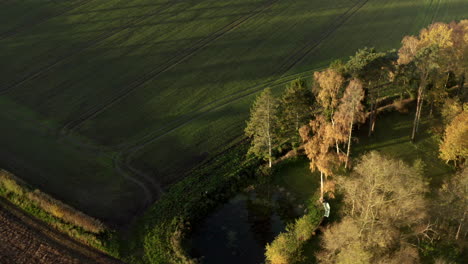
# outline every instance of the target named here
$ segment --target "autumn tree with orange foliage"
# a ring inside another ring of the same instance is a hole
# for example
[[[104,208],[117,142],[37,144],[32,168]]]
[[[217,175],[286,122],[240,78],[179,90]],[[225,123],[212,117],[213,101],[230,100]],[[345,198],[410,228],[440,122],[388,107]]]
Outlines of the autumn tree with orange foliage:
[[[460,165],[465,162],[468,155],[468,111],[463,111],[454,118],[447,126],[445,130],[444,138],[439,147],[440,149],[440,158],[444,160],[448,163],[449,161],[453,161],[457,167],[457,161]]]
[[[335,113],[334,118],[338,128],[341,131],[348,134],[347,147],[346,157],[345,164],[345,168],[348,168],[349,159],[351,144],[353,125],[356,123],[365,123],[365,118],[364,107],[361,102],[364,98],[364,91],[362,87],[362,83],[358,79],[353,79],[349,84],[342,99],[337,112]]]
[[[398,53],[399,57],[398,61],[399,65],[415,64],[419,77],[419,82],[416,111],[412,129],[411,140],[414,141],[419,126],[423,104],[427,93],[426,91],[430,83],[435,88],[440,88],[432,91],[430,99],[443,102],[446,85],[450,71],[456,73],[461,81],[460,87],[463,87],[464,78],[467,68],[467,63],[468,53],[467,49],[468,37],[468,23],[466,19],[458,23],[447,24],[441,23],[435,23],[422,30],[418,36],[407,36],[403,38],[401,47]],[[445,82],[433,81],[438,79],[437,75],[442,76],[447,76]]]
[[[343,155],[330,151],[334,144],[335,140],[332,136],[334,132],[334,128],[324,115],[317,115],[314,120],[310,121],[309,125],[303,126],[300,130],[300,134],[304,144],[305,152],[310,161],[310,168],[312,172],[318,171],[320,172],[321,186],[321,195],[320,199],[323,200],[324,190],[324,175],[326,181],[329,176],[333,174],[333,168],[338,162]]]
[[[323,250],[316,255],[320,263],[418,263],[419,258],[417,249],[409,244],[412,238],[419,235],[418,230],[419,226],[424,223],[427,215],[425,210],[427,206],[424,198],[427,192],[427,185],[424,180],[421,169],[418,165],[410,166],[399,160],[395,160],[384,156],[376,152],[371,152],[362,156],[351,175],[336,177],[338,187],[344,195],[343,200],[343,218],[340,223],[335,223],[324,231],[322,246]]]
[[[339,145],[340,142],[345,142],[346,138],[346,135],[340,133],[340,132],[335,125],[334,114],[340,102],[340,93],[344,83],[345,79],[339,72],[332,68],[328,68],[327,70],[320,72],[315,72],[314,77],[316,85],[316,99],[318,103],[322,108],[322,114],[326,117],[325,120],[331,122],[333,129],[329,131],[331,137],[334,138],[334,142],[336,149],[337,154],[341,153],[340,152]]]

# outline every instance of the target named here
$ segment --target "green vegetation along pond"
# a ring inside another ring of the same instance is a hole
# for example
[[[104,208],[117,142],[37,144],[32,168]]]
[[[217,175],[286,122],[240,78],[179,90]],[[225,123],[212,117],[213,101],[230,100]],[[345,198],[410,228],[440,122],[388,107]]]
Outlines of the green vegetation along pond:
[[[303,212],[303,206],[294,206],[292,195],[282,188],[275,187],[267,185],[248,189],[231,199],[212,213],[198,226],[194,230],[192,241],[192,256],[198,258],[202,257],[202,263],[208,264],[227,263],[253,263],[251,264],[263,263],[264,259],[265,245],[271,242],[281,232],[285,230],[286,224],[290,222],[297,217]]]
[[[316,177],[309,171],[307,158],[299,157],[294,159],[285,161],[275,166],[273,170],[273,175],[259,179],[260,183],[249,187],[216,209],[194,228],[191,241],[193,257],[202,258],[202,263],[206,264],[233,263],[240,263],[255,264],[264,262],[265,245],[272,242],[277,235],[286,229],[286,225],[293,222],[297,218],[304,214],[305,204],[313,195],[317,187]]]

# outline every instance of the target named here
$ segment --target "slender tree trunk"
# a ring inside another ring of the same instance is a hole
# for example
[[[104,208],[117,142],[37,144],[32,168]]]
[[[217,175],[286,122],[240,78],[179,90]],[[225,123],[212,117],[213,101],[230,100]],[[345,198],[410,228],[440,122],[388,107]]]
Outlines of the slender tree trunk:
[[[459,83],[458,85],[457,96],[461,96],[459,95],[461,94],[464,87],[465,78],[465,74],[463,73],[460,77]]]
[[[372,100],[371,105],[371,112],[369,120],[369,124],[368,137],[370,137],[373,131],[373,126],[374,110],[374,100]]]
[[[376,91],[377,95],[375,97],[374,95],[373,111],[371,129],[371,133],[374,133],[375,129],[376,120],[377,116],[378,103],[378,99],[380,95],[380,90],[378,88],[380,88],[379,86],[377,89]]]
[[[377,115],[377,111],[378,105],[377,98],[375,98],[373,113],[373,117],[371,127],[371,133],[374,133],[376,120]]]
[[[323,202],[324,190],[323,174],[322,170],[321,172],[320,170],[321,185],[321,192],[320,201]]]
[[[426,83],[426,75],[425,75],[421,78],[421,82],[418,89],[418,93],[416,110],[415,117],[413,122],[413,126],[411,138],[411,141],[414,142],[416,134],[418,130],[419,121],[421,109],[422,107],[423,95]]]
[[[336,150],[337,154],[339,154],[339,149],[338,142],[335,138],[335,142]],[[333,131],[335,128],[335,123],[333,117],[331,119],[332,123]],[[331,115],[333,116],[333,114]]]
[[[370,88],[373,86],[371,86],[372,82],[370,80],[368,84],[369,90],[369,95],[371,99],[370,113],[369,122],[369,126],[368,137],[370,137],[373,131],[372,126],[373,121],[374,117],[374,107],[375,99],[374,101],[375,94],[373,94],[375,87],[374,88]]]
[[[273,167],[272,166],[272,147],[270,127],[270,102],[268,101],[267,123],[268,143],[268,149],[269,153],[268,154],[269,164],[269,168]]]
[[[270,152],[269,156],[270,154],[269,159],[269,168],[273,167],[272,166],[271,150],[271,147],[269,151]]]
[[[345,164],[345,168],[348,168],[349,157],[350,153],[351,143],[351,139],[353,126],[354,116],[354,112],[353,110],[352,118],[350,124],[349,134],[348,139],[347,151],[347,155]]]
[[[299,129],[299,115],[300,114],[296,113],[296,133]]]
[[[459,238],[459,236],[461,229],[462,226],[465,218],[466,212],[467,211],[465,211],[461,220],[459,224],[455,238],[457,241]]]
[[[433,116],[433,110],[434,102],[432,99],[430,106],[430,110],[429,115],[431,119]]]
[[[418,114],[416,126],[416,133],[420,132],[419,131],[419,127],[421,116],[423,106],[424,102],[424,89],[421,96],[421,100],[420,102]]]

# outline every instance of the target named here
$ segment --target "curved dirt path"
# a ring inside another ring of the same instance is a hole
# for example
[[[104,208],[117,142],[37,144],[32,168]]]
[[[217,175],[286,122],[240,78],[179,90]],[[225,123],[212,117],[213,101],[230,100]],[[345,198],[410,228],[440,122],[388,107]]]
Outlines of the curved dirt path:
[[[5,264],[110,264],[124,264],[124,263],[97,250],[81,243],[50,227],[45,223],[25,213],[3,198],[0,198],[0,263]]]

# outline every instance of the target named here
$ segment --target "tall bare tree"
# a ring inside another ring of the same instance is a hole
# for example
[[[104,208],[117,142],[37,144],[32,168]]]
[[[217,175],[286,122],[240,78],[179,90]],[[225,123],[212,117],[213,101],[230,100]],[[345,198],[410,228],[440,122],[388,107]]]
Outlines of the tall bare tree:
[[[376,152],[371,152],[362,156],[351,175],[337,178],[337,186],[344,194],[344,212],[345,216],[341,223],[334,224],[324,232],[323,251],[317,256],[322,263],[361,263],[395,263],[388,260],[394,257],[400,259],[411,256],[417,261],[417,251],[408,251],[407,245],[408,239],[414,233],[410,231],[426,219],[426,204],[424,196],[427,192],[426,184],[423,179],[421,170],[416,166],[412,167],[399,160],[390,159]],[[406,263],[416,263],[406,259]]]

